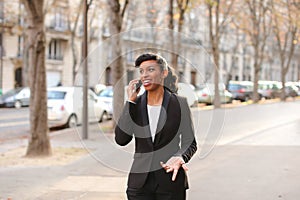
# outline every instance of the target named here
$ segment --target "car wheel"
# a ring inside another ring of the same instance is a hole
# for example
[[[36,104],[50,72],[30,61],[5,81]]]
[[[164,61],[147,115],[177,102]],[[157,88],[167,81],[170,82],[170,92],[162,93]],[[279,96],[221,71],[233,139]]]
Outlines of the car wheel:
[[[75,128],[77,125],[77,117],[75,115],[71,115],[68,120],[67,125],[67,127],[71,128]]]
[[[101,116],[99,120],[99,122],[107,121],[109,118],[108,113],[105,111],[104,111]]]
[[[17,101],[14,103],[14,107],[18,109],[22,107],[22,105],[21,101],[17,100],[19,101]]]
[[[244,102],[246,102],[250,100],[250,97],[248,96],[246,96],[244,100]]]

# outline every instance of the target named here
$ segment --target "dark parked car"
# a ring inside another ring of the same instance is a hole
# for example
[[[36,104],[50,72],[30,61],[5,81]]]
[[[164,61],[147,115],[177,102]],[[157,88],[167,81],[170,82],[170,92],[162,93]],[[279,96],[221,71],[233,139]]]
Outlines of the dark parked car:
[[[298,92],[296,91],[298,91],[297,87],[292,85],[287,85],[289,86],[285,86],[285,96],[288,97],[294,97],[298,96]],[[281,87],[275,88],[273,89],[272,94],[272,98],[280,98],[282,89],[282,84]]]
[[[228,90],[232,95],[232,99],[244,101],[247,101],[251,99],[253,94],[253,83],[249,81],[230,81],[228,85]]]
[[[18,88],[10,90],[2,95],[1,97],[0,95],[0,106],[11,107],[19,108],[23,106],[29,106],[30,98],[30,89],[27,87],[22,87]]]

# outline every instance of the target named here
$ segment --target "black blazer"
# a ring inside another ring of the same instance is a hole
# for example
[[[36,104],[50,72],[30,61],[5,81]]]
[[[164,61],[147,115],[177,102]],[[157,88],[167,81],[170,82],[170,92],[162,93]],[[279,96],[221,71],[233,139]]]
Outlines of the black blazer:
[[[185,98],[176,95],[165,89],[163,101],[154,142],[152,141],[149,124],[147,108],[147,91],[142,96],[138,97],[135,103],[126,102],[125,106],[115,129],[115,141],[120,145],[126,145],[135,137],[135,150],[134,159],[128,179],[128,188],[141,188],[145,182],[149,172],[154,172],[156,179],[158,182],[159,186],[167,191],[173,191],[181,188],[188,189],[188,184],[186,174],[181,167],[174,182],[171,180],[172,172],[168,173],[160,166],[160,161],[167,162],[170,157],[175,156],[181,156],[187,164],[197,149],[197,148],[191,116],[190,109]]]

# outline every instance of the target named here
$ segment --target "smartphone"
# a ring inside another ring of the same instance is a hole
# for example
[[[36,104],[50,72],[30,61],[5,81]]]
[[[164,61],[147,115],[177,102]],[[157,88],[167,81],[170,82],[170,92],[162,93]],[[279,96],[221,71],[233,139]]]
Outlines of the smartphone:
[[[135,90],[137,93],[139,89],[142,85],[142,81],[140,79],[139,81],[135,86]]]

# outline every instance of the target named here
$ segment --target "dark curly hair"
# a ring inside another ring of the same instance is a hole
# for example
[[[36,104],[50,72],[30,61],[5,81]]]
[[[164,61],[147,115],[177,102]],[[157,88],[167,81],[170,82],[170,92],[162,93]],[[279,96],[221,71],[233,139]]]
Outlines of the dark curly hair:
[[[152,53],[146,53],[141,55],[136,59],[135,63],[135,67],[139,67],[141,63],[149,60],[153,60],[157,62],[157,64],[159,64],[161,71],[166,70],[168,70],[168,74],[166,78],[164,80],[164,87],[168,89],[169,91],[173,93],[177,93],[178,89],[177,82],[178,78],[174,70],[171,66],[169,66],[167,62],[162,56]]]

